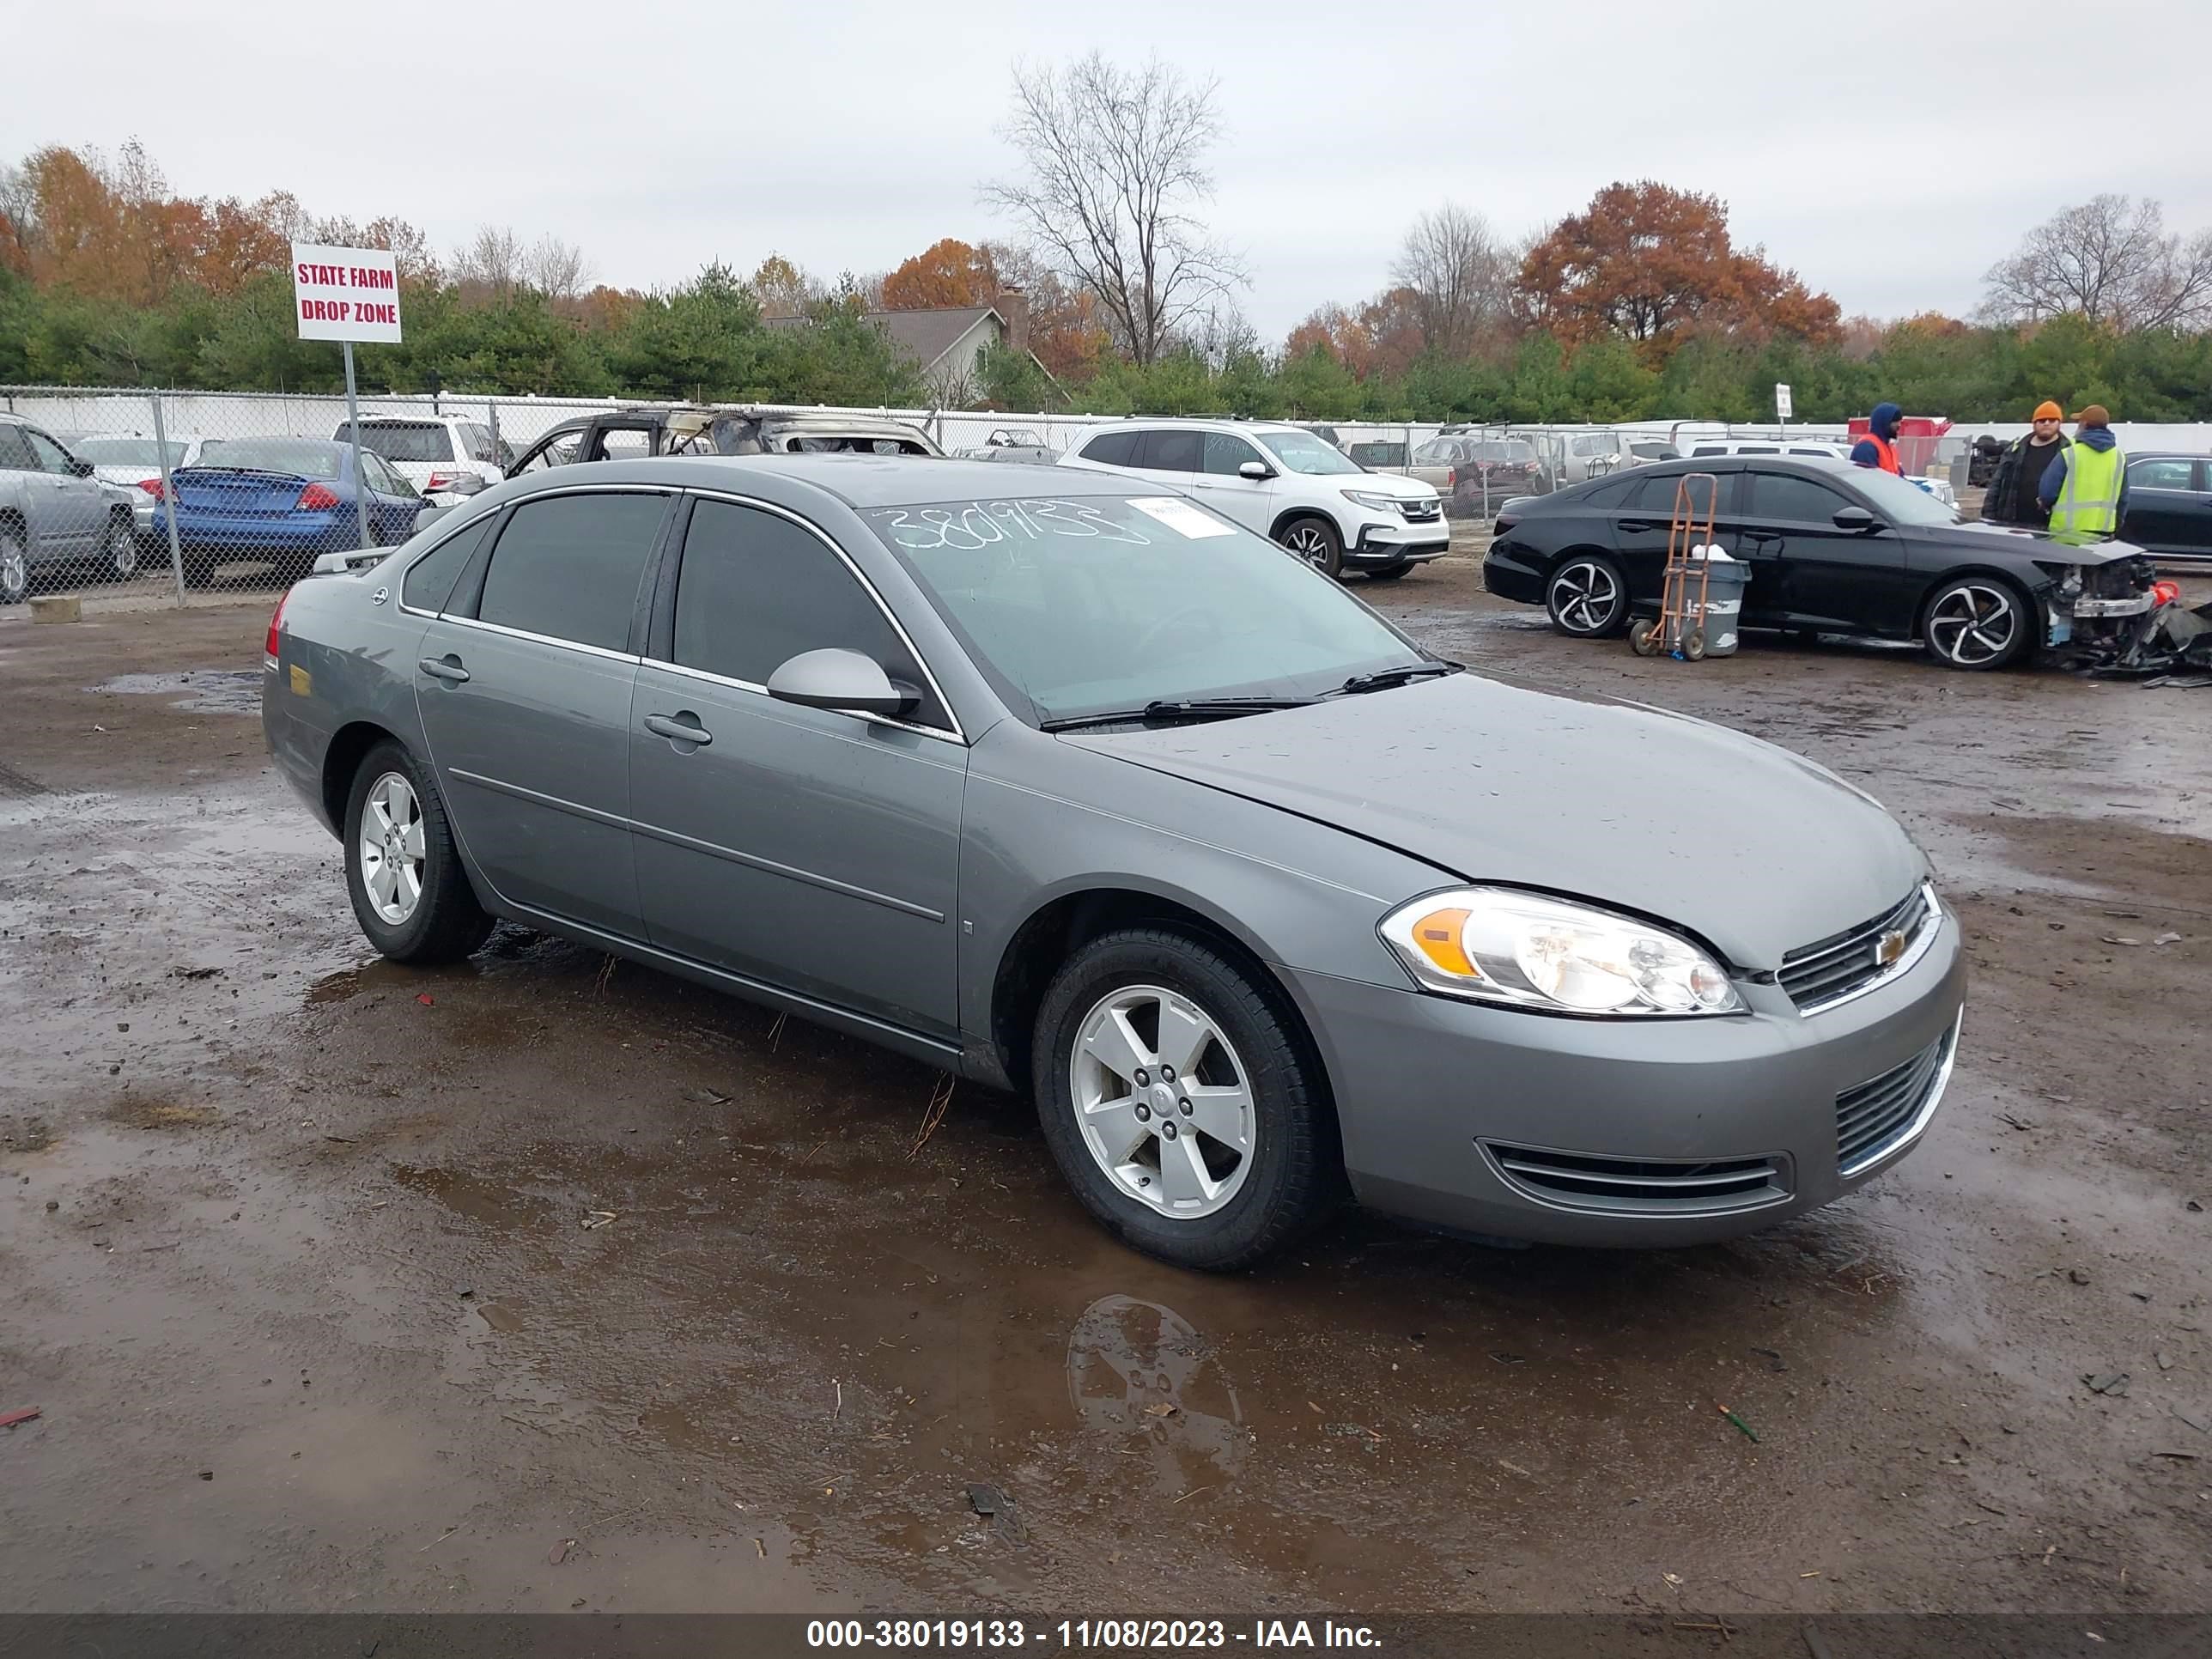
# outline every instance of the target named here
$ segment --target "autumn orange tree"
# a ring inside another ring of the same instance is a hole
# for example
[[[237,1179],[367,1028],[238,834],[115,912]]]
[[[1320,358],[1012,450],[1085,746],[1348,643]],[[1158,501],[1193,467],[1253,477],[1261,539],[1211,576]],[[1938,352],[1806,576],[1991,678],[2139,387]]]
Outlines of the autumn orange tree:
[[[1613,184],[1599,191],[1584,212],[1563,219],[1528,252],[1516,285],[1531,321],[1570,345],[1609,337],[1629,340],[1650,361],[1663,361],[1674,344],[1692,331],[1738,332],[1755,340],[1781,334],[1824,346],[1838,337],[1839,310],[1832,298],[1808,291],[1795,274],[1768,264],[1760,249],[1738,250],[1729,234],[1726,204],[1714,196],[1680,191],[1650,180]]]
[[[981,306],[991,303],[1000,291],[1000,281],[988,246],[978,247],[949,236],[903,261],[882,280],[882,301],[886,309],[901,310]]]

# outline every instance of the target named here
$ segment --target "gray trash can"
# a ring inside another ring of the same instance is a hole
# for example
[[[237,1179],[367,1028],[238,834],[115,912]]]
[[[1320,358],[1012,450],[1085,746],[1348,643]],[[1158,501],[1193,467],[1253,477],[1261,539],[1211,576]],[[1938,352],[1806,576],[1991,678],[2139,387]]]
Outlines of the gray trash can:
[[[1704,654],[1709,658],[1735,654],[1739,641],[1739,622],[1743,596],[1750,579],[1750,567],[1716,548],[1705,560],[1705,601],[1697,623],[1704,636]],[[1697,593],[1693,578],[1692,594]]]

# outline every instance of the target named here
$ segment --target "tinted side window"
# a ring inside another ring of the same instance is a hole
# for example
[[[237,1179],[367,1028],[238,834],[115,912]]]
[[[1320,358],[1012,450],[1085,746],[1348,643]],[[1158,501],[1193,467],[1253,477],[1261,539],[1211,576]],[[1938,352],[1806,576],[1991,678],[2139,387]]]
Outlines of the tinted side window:
[[[620,652],[627,647],[640,579],[668,505],[663,495],[625,494],[562,495],[517,507],[496,544],[486,574],[477,616],[483,622]]]
[[[1809,479],[1763,472],[1752,474],[1749,516],[1756,520],[1824,525],[1829,523],[1834,512],[1850,504],[1844,498],[1825,485]]]
[[[1126,432],[1115,432],[1095,437],[1080,452],[1085,459],[1112,465],[1131,465],[1139,434]]]
[[[1574,499],[1584,507],[1609,510],[1621,507],[1628,499],[1632,491],[1639,488],[1645,481],[1627,477],[1611,480],[1599,486],[1575,492]]]
[[[1204,434],[1191,430],[1164,429],[1145,434],[1138,465],[1149,469],[1195,473],[1202,470]]]
[[[1711,457],[1724,455],[1729,453],[1726,445],[1700,445],[1693,448],[1690,454],[1692,459]]]
[[[1672,514],[1675,503],[1680,473],[1634,477],[1623,481],[1630,489],[1620,503],[1622,509],[1664,517]],[[1692,487],[1698,507],[1701,511],[1706,493],[1705,485]],[[1728,483],[1723,479],[1721,494],[1724,501],[1728,494]]]
[[[2191,487],[2194,464],[2188,459],[2145,459],[2133,464],[2129,470],[2129,481],[2131,488],[2171,489],[2186,489]]]
[[[415,610],[434,612],[442,610],[459,574],[478,548],[497,513],[486,514],[482,521],[452,537],[411,565],[402,580],[401,604]]]
[[[465,425],[462,429],[470,452],[470,459],[477,462],[491,462],[496,458],[495,442],[489,428],[471,422]]]
[[[673,659],[679,665],[763,686],[778,666],[802,652],[833,647],[854,650],[877,660],[894,679],[921,688],[923,678],[881,608],[836,553],[811,532],[775,513],[704,499],[695,503],[679,570],[674,613]],[[923,723],[944,723],[925,713]]]
[[[1202,455],[1202,470],[1208,474],[1236,476],[1243,464],[1262,459],[1257,451],[1243,439],[1229,434],[1211,433],[1205,434]]]

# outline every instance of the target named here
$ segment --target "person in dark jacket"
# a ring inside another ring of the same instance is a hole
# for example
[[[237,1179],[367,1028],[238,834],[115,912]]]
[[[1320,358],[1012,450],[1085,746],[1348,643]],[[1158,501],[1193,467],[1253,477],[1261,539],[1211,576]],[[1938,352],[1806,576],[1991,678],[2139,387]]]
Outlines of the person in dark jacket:
[[[1894,447],[1902,410],[1896,403],[1884,402],[1875,405],[1869,416],[1869,434],[1857,441],[1848,456],[1852,464],[1902,476],[1903,470]]]
[[[2069,445],[2061,428],[2063,411],[2057,403],[2045,399],[2033,411],[2032,433],[2006,447],[1986,490],[1981,516],[1984,521],[2036,528],[2047,526],[2050,513],[2039,495],[2050,463]]]
[[[2049,516],[2051,533],[2063,538],[2105,538],[2116,534],[2127,510],[2126,457],[2110,430],[2108,411],[2101,405],[2093,404],[2078,413],[2073,445],[2057,453],[2045,467],[2039,489],[2039,501]]]

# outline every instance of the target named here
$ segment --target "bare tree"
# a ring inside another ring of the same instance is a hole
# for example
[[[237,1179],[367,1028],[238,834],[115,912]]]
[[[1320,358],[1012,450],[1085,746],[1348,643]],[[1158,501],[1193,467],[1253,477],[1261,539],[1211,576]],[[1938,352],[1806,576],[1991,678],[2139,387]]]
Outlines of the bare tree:
[[[543,236],[522,255],[518,265],[524,283],[551,300],[566,301],[579,298],[592,286],[596,272],[580,247],[549,234]]]
[[[1212,194],[1206,154],[1221,133],[1213,82],[1194,86],[1155,57],[1139,70],[1123,69],[1095,52],[1063,68],[1014,66],[1014,114],[1004,131],[1026,167],[1025,177],[986,184],[982,198],[1018,222],[1054,270],[1097,295],[1117,341],[1139,364],[1149,364],[1210,301],[1247,279],[1234,258],[1209,238],[1194,211]]]
[[[476,295],[505,300],[524,282],[524,252],[522,246],[511,228],[486,225],[480,228],[471,241],[455,254],[451,265],[456,285]]]
[[[2160,202],[2108,193],[2066,209],[2028,234],[2014,255],[1987,272],[1984,314],[1998,322],[2033,322],[2070,313],[2122,331],[2188,326],[2212,319],[2212,232],[2201,234],[2188,244],[2166,231]]]
[[[1390,270],[1395,282],[1413,292],[1427,348],[1456,358],[1469,356],[1483,330],[1505,313],[1516,264],[1486,220],[1456,204],[1449,203],[1420,216],[1408,231]]]

